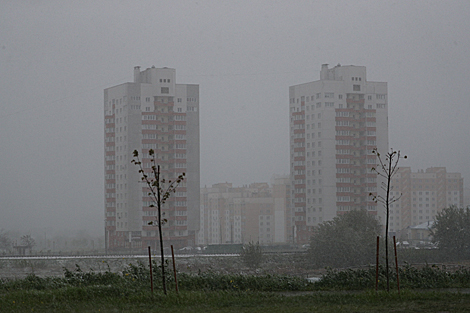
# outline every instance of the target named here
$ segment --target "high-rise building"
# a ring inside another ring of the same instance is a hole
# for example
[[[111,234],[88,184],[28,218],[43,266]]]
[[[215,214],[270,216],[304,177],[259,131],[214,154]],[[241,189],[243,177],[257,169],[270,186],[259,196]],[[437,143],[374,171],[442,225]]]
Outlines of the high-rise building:
[[[141,180],[141,175],[137,166],[131,163],[134,149],[139,152],[144,171],[150,173],[151,165],[149,150],[154,149],[157,162],[160,166],[162,178],[173,180],[183,172],[187,175],[184,180],[163,206],[164,218],[168,221],[162,228],[165,242],[179,246],[193,244],[199,229],[200,181],[199,166],[199,85],[176,84],[176,70],[169,68],[149,68],[141,72],[139,67],[134,67],[134,81],[118,85],[104,90],[105,144],[105,220],[106,248],[114,249],[145,248],[149,246],[156,248],[159,244],[157,227],[148,223],[156,219],[156,207],[151,207],[152,200],[148,195],[148,188]]]
[[[464,206],[464,196],[463,179],[460,173],[448,173],[445,167],[434,167],[416,172],[412,172],[410,167],[401,167],[394,176],[391,182],[391,195],[398,200],[390,205],[390,211],[389,230],[398,236],[406,239],[407,230],[412,227],[425,223],[432,222],[437,214],[443,209],[452,206],[460,208]]]
[[[388,152],[388,119],[387,82],[367,82],[365,66],[344,66],[338,65],[330,69],[325,63],[321,68],[320,80],[293,86],[289,88],[290,110],[290,146],[291,202],[294,242],[299,243],[307,242],[315,226],[324,221],[330,220],[337,215],[358,209],[365,209],[378,217],[379,221],[383,221],[383,210],[377,208],[377,204],[373,202],[370,193],[376,194],[380,180],[371,169],[377,165],[377,157],[371,151],[376,148],[383,153]]]

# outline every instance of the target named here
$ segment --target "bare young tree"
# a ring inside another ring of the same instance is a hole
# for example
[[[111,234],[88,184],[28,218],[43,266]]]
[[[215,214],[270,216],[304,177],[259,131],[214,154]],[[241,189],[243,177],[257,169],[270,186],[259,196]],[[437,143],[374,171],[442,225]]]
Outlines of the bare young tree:
[[[387,290],[389,292],[389,275],[388,242],[389,225],[390,205],[399,200],[401,196],[401,193],[398,197],[390,195],[391,187],[391,180],[398,170],[398,163],[401,157],[400,150],[396,151],[392,149],[382,158],[380,154],[375,147],[372,152],[377,155],[377,157],[379,164],[371,169],[371,170],[376,172],[378,176],[380,176],[387,181],[381,183],[381,189],[385,192],[385,196],[379,194],[375,195],[372,193],[369,194],[376,203],[380,203],[384,205],[386,211],[385,226],[385,252],[386,268]],[[407,159],[406,155],[402,158]]]
[[[149,173],[145,172],[140,159],[138,151],[134,149],[133,156],[134,158],[131,162],[140,167],[138,172],[142,174],[141,180],[146,183],[149,190],[148,195],[152,199],[155,204],[151,204],[150,207],[157,207],[157,212],[156,223],[158,227],[160,244],[162,279],[162,284],[165,296],[167,294],[166,285],[164,255],[162,229],[162,225],[168,221],[162,218],[162,207],[181,182],[183,181],[185,174],[184,172],[173,181],[169,180],[167,181],[161,176],[160,165],[157,164],[154,150],[150,148],[149,153],[151,165],[151,172]],[[148,225],[155,225],[152,220]]]

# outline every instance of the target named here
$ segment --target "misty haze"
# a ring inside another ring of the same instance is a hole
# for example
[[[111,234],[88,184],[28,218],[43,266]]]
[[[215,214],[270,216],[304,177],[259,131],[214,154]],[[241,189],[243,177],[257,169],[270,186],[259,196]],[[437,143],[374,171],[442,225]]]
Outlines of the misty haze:
[[[160,233],[168,256],[172,244],[189,273],[211,268],[211,260],[203,255],[242,254],[232,259],[222,259],[216,264],[228,273],[258,273],[255,269],[302,277],[324,275],[319,269],[330,266],[338,268],[362,266],[376,262],[376,236],[383,236],[387,227],[391,252],[393,235],[404,258],[421,262],[439,263],[470,259],[469,245],[446,241],[470,230],[470,223],[457,224],[470,214],[462,208],[470,207],[470,140],[468,135],[470,64],[470,3],[466,1],[266,1],[211,2],[207,1],[66,2],[53,0],[40,2],[2,1],[0,18],[0,255],[82,255],[147,254],[147,247],[160,254]],[[159,164],[165,188],[171,187],[162,207],[163,225],[158,229],[158,199],[143,175],[153,175],[152,166]],[[394,177],[380,176],[380,158],[392,150],[402,153]],[[82,260],[80,265],[105,271],[105,266]],[[113,259],[112,270],[120,271],[129,264]],[[62,274],[59,262],[43,270]],[[443,229],[461,229],[460,233],[445,233]],[[427,251],[416,257],[411,250]],[[16,268],[9,259],[5,268]]]
[[[177,311],[216,311],[222,307],[295,312],[322,307],[336,311],[338,302],[344,311],[464,311],[469,307],[470,213],[470,139],[468,135],[470,64],[470,1],[179,1],[4,1],[0,4],[0,311],[136,311],[162,309]],[[385,302],[381,290],[394,293]],[[405,298],[400,295],[400,283],[407,293]],[[364,291],[339,294],[338,290]],[[182,297],[163,297],[168,292]]]

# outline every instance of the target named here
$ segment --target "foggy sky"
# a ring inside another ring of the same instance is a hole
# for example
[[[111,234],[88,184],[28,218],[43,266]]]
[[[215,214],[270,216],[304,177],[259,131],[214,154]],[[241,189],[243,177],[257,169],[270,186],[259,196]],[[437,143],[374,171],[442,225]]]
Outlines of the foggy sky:
[[[288,86],[318,80],[321,63],[367,66],[367,80],[388,82],[389,102],[389,145],[408,155],[402,166],[411,166],[413,171],[433,166],[446,166],[448,171],[462,172],[468,187],[470,144],[468,118],[470,114],[469,92],[470,72],[470,1],[125,1],[0,1],[0,228],[29,231],[46,227],[71,231],[85,229],[94,235],[103,233],[103,153],[103,89],[133,80],[133,66],[175,67],[178,83],[200,84],[201,170],[201,186],[227,181],[239,185],[270,180],[273,173],[289,174],[289,145]]]

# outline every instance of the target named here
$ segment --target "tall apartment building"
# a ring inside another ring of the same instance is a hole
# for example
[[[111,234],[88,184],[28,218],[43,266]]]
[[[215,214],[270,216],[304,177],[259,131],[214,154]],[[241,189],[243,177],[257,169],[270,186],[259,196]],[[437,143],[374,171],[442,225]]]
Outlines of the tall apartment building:
[[[258,242],[262,244],[275,244],[288,242],[290,225],[285,222],[290,221],[287,208],[290,191],[289,186],[289,177],[275,176],[272,180],[271,186],[267,183],[255,183],[241,187],[233,187],[231,183],[223,183],[215,184],[210,187],[201,188],[201,230],[199,240],[199,245],[229,243],[239,243]]]
[[[186,178],[176,191],[164,205],[163,211],[168,222],[163,227],[164,242],[178,246],[183,246],[193,243],[199,227],[200,184],[199,163],[199,85],[176,84],[176,70],[169,68],[149,68],[141,72],[139,67],[134,67],[134,81],[118,85],[104,90],[105,140],[105,219],[106,247],[112,249],[158,247],[158,228],[147,223],[156,219],[156,208],[150,207],[152,200],[148,195],[147,186],[141,182],[141,176],[136,165],[131,163],[134,149],[139,152],[144,170],[149,173],[151,169],[149,150],[153,149],[161,169],[162,178],[172,180],[182,173],[186,173]]]
[[[344,66],[338,65],[330,69],[326,63],[321,69],[320,80],[293,86],[289,88],[290,110],[290,164],[292,199],[292,218],[296,243],[307,242],[315,226],[324,221],[330,220],[337,215],[356,209],[367,209],[371,214],[378,215],[379,220],[383,220],[383,212],[372,200],[368,193],[376,193],[380,182],[375,172],[371,172],[371,168],[377,165],[376,155],[371,152],[375,148],[384,152],[388,152],[388,116],[387,83],[367,81],[365,66]]]
[[[391,195],[399,199],[398,201],[390,205],[390,232],[394,232],[399,237],[407,233],[408,228],[424,223],[433,221],[436,215],[444,208],[454,205],[458,207],[463,207],[464,202],[463,189],[463,179],[460,173],[448,173],[445,167],[434,167],[416,172],[412,172],[410,167],[401,167],[391,181]]]

